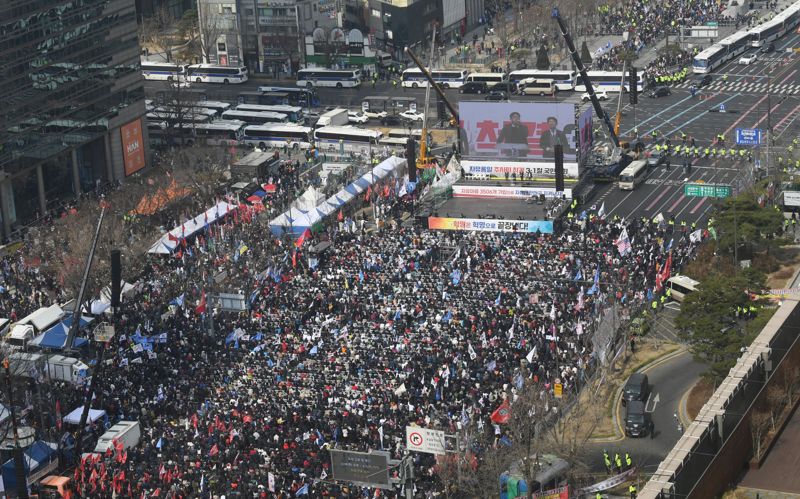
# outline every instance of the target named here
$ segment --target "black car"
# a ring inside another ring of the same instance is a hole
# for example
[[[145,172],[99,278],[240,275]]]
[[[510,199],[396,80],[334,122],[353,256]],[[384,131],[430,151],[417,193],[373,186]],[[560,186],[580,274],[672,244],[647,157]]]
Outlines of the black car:
[[[765,44],[760,50],[761,53],[770,53],[774,51],[775,51],[775,44],[773,43],[768,43],[770,44]]]
[[[698,89],[705,87],[711,84],[712,80],[712,75],[708,74],[706,74],[696,79],[695,84]]]
[[[510,95],[518,93],[518,87],[517,83],[508,81],[499,82],[492,86],[492,91],[501,91],[505,92]]]
[[[400,116],[396,115],[388,115],[381,119],[381,124],[385,126],[397,126],[403,124],[403,120]]]
[[[648,97],[652,98],[656,98],[671,95],[671,91],[669,87],[663,86],[659,86],[661,87],[657,87],[648,93]]]
[[[487,96],[486,94],[485,100],[490,101],[506,101],[510,98],[507,92],[498,90],[492,90]]]
[[[486,94],[488,91],[488,85],[484,82],[467,82],[459,88],[459,93],[466,94]]]

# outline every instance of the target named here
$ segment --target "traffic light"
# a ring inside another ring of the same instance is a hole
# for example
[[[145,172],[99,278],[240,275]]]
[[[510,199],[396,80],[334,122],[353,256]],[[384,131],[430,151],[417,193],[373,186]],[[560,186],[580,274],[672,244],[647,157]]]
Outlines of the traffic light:
[[[637,70],[635,67],[631,67],[629,74],[629,79],[628,83],[629,91],[629,100],[630,104],[635,105],[638,103],[638,79]]]
[[[442,121],[447,120],[447,114],[444,101],[440,98],[437,101],[437,115],[438,119]]]

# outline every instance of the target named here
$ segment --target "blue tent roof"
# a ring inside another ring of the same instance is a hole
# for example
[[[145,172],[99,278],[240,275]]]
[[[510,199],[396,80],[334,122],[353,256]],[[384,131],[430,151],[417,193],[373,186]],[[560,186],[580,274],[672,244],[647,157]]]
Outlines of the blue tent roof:
[[[60,350],[64,348],[69,331],[69,326],[64,323],[66,322],[60,322],[31,341],[31,344],[40,348],[44,348]],[[87,340],[83,338],[75,337],[73,344],[73,348],[80,348],[87,344]]]
[[[41,440],[33,443],[32,446],[24,451],[24,466],[26,471],[26,475],[34,473],[42,467],[46,465],[52,460],[56,458],[57,444],[46,442]],[[2,473],[3,483],[6,490],[15,490],[17,486],[16,481],[16,475],[14,467],[14,460],[10,459],[2,465]]]
[[[89,325],[94,319],[92,317],[82,316],[79,325],[79,329],[82,329]],[[68,328],[72,326],[73,315],[68,315],[60,322]]]

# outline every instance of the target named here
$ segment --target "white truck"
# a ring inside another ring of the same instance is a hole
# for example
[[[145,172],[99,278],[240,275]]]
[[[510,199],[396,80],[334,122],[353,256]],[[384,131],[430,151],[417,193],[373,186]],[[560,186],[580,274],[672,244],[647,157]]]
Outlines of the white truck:
[[[89,366],[78,359],[61,355],[52,355],[48,357],[47,366],[50,379],[65,381],[74,384],[84,383],[89,375]]]
[[[115,441],[121,443],[123,449],[128,449],[136,446],[140,440],[141,432],[140,423],[137,421],[120,421],[107,430],[99,439],[93,452],[103,454],[110,448],[114,451],[115,447]]]
[[[10,333],[5,336],[6,343],[11,349],[18,350],[24,350],[26,347],[28,342],[35,338],[36,334],[33,326],[29,324],[15,324],[11,329]]]
[[[89,375],[89,366],[78,359],[61,355],[50,355],[39,353],[14,352],[8,356],[10,369],[13,375],[34,378],[43,376],[47,379],[64,381],[74,384],[79,384],[85,382]]]
[[[316,128],[320,128],[324,126],[342,126],[350,124],[349,123],[348,109],[337,108],[326,112],[320,116],[318,122],[313,126]]]

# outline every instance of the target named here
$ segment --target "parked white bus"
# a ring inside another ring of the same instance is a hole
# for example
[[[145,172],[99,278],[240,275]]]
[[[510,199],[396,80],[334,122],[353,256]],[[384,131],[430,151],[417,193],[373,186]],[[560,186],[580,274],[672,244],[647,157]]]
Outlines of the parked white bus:
[[[302,69],[298,71],[296,85],[302,87],[324,87],[351,88],[360,86],[362,77],[360,69],[355,69],[335,70],[319,68],[313,68],[311,69]]]
[[[270,105],[248,104],[238,104],[235,110],[248,111],[269,112],[285,114],[290,121],[295,122],[301,122],[303,118],[302,108],[298,106],[282,105]]]
[[[311,136],[312,128],[293,124],[286,124],[282,125],[256,125],[246,126],[243,131],[241,139],[243,143],[265,150],[271,147],[282,147],[287,146],[293,149],[309,149],[312,143]]]
[[[192,103],[192,105],[196,107],[209,109],[216,110],[217,114],[221,114],[231,108],[231,104],[226,102],[216,101],[200,100]]]
[[[569,70],[547,70],[523,69],[510,72],[508,79],[512,82],[518,83],[528,79],[553,79],[556,90],[561,91],[571,91],[575,89],[576,79],[576,72]]]
[[[471,73],[466,77],[466,82],[481,82],[486,83],[486,86],[491,89],[496,83],[502,82],[506,80],[506,73]]]
[[[626,71],[624,77],[622,71],[589,71],[587,74],[593,84],[595,92],[600,91],[612,92],[629,91],[629,81],[628,72]],[[578,74],[574,90],[578,92],[587,92],[586,86]],[[643,90],[643,75],[640,71],[637,75],[637,87],[640,94]]]
[[[670,291],[670,297],[677,302],[681,302],[685,299],[687,295],[698,290],[700,283],[688,277],[680,275],[670,277],[667,281],[666,286]]]
[[[280,113],[252,111],[246,111],[237,109],[225,111],[222,115],[222,118],[226,120],[238,120],[250,124],[284,123],[288,122],[287,115]]]
[[[383,134],[377,130],[356,128],[351,126],[329,126],[318,128],[314,133],[316,147],[323,151],[329,151],[338,152],[343,149],[346,152],[355,152],[368,154],[373,147],[377,147],[379,139],[381,139]]]
[[[466,69],[445,70],[441,69],[430,70],[431,76],[435,82],[446,88],[458,88],[465,83],[469,73]],[[428,80],[419,68],[413,68],[403,71],[402,76],[402,86],[411,88],[428,87]]]
[[[140,65],[143,77],[147,80],[166,81],[182,81],[186,74],[186,65],[183,65],[171,63],[166,63],[142,61]]]
[[[245,67],[233,67],[219,66],[208,64],[188,65],[187,72],[187,79],[194,82],[201,83],[212,83],[235,84],[242,83],[248,80],[248,69]]]
[[[245,122],[232,120],[222,120],[212,123],[194,125],[194,134],[198,143],[211,146],[235,146],[239,144],[241,137],[242,131],[246,124]]]
[[[620,190],[633,190],[638,185],[644,182],[649,172],[646,160],[635,160],[620,173],[618,185]]]

